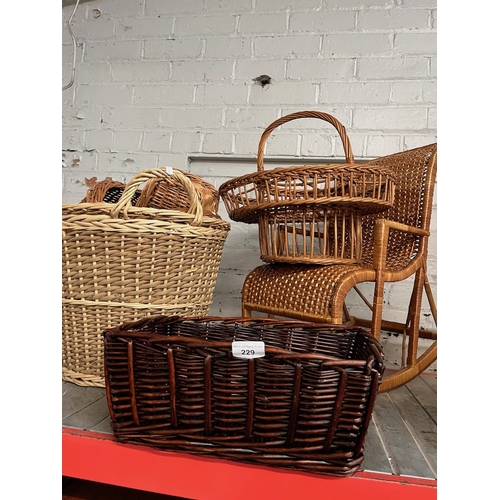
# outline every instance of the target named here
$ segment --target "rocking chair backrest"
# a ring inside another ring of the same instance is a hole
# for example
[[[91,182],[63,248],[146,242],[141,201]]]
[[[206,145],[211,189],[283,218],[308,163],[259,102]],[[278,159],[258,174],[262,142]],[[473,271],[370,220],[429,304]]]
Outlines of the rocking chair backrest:
[[[392,169],[396,176],[396,191],[394,204],[390,209],[379,214],[367,216],[363,219],[363,263],[370,266],[373,257],[374,227],[376,218],[383,218],[426,230],[430,230],[430,224],[437,165],[436,159],[437,151],[437,143],[383,157],[370,161],[364,165],[371,163]],[[421,238],[398,231],[391,231],[389,237],[387,264],[388,269],[393,270],[401,269],[408,265],[421,249]]]

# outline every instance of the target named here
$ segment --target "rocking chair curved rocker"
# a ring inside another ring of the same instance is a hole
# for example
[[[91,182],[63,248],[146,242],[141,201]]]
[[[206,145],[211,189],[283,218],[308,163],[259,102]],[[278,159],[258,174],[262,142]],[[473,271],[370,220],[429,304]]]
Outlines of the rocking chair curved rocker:
[[[242,315],[249,318],[254,311],[274,316],[317,322],[367,327],[379,341],[382,331],[401,333],[403,357],[400,369],[385,376],[380,387],[380,392],[388,391],[405,384],[420,374],[437,359],[437,333],[421,329],[420,322],[423,294],[426,294],[434,321],[437,326],[437,310],[427,276],[426,267],[432,207],[437,167],[437,143],[372,160],[374,164],[392,169],[396,179],[396,192],[393,206],[384,212],[363,217],[362,228],[362,258],[359,263],[322,265],[273,263],[262,265],[252,270],[245,279],[242,290]],[[413,287],[409,301],[407,317],[404,323],[384,320],[382,316],[385,283],[403,281],[413,278]],[[367,319],[350,316],[345,303],[346,296],[351,289],[356,290],[371,311],[371,318]],[[364,282],[374,283],[372,300],[365,298],[357,286]],[[421,338],[432,339],[431,344],[419,355],[419,342]]]

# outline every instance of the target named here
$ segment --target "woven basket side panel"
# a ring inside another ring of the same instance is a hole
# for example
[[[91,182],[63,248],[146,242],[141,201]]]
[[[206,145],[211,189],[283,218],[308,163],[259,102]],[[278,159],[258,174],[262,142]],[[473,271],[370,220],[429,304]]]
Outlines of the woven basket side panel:
[[[136,344],[133,349],[134,363],[134,375],[136,382],[134,385],[129,384],[127,388],[129,392],[132,388],[138,411],[137,415],[138,421],[144,426],[156,425],[160,420],[163,425],[157,429],[168,429],[171,425],[172,410],[171,397],[171,388],[168,369],[168,362],[166,352],[155,349],[147,345]]]
[[[209,308],[208,304],[196,305],[188,305],[165,309],[141,307],[135,307],[127,305],[109,305],[105,303],[95,304],[81,301],[72,303],[62,302],[62,355],[63,379],[81,385],[89,385],[101,387],[105,386],[104,371],[104,348],[102,338],[102,333],[105,329],[115,327],[126,322],[139,320],[145,317],[159,315],[202,316],[208,314]]]
[[[228,231],[213,231],[208,246],[206,236],[194,234],[187,237],[175,234],[139,232],[135,233],[89,230],[67,231],[63,232],[62,260],[63,276],[63,365],[67,378],[95,375],[97,384],[103,385],[103,359],[101,334],[104,329],[149,315],[173,315],[198,316],[207,314],[212,303],[224,242]]]
[[[106,179],[108,180],[99,181],[94,184],[91,188],[87,190],[86,195],[81,201],[81,203],[91,203],[102,202],[108,191],[112,189],[114,190],[117,189],[123,191],[125,185],[119,181],[115,181],[111,179]]]
[[[93,187],[88,190],[84,199],[82,199],[81,203],[97,203],[101,202],[110,203],[117,203],[123,193],[126,185],[118,181],[108,180],[104,180],[96,183]],[[134,207],[142,191],[137,190],[132,197],[131,203]]]
[[[296,467],[347,476],[359,468],[362,458],[363,444],[374,397],[373,382],[374,371],[367,368],[364,362],[345,369],[323,364],[320,360],[299,362],[267,356],[256,360],[235,359],[224,349],[207,346],[189,348],[178,343],[170,346],[165,342],[150,343],[146,340],[128,340],[125,331],[122,338],[107,336],[105,340],[111,404],[113,409],[112,428],[119,440],[145,444],[165,449],[181,450],[204,455],[215,455],[236,460],[288,467]],[[344,358],[360,354],[369,358],[371,354],[362,335],[356,337],[332,335],[334,352]],[[309,344],[324,345],[317,339],[299,340],[299,352]],[[132,351],[126,346],[133,343]]]
[[[160,209],[169,209],[182,211],[186,211],[190,208],[190,203],[188,195],[184,187],[163,179],[153,179],[149,181],[144,190],[144,196],[141,198],[140,205]],[[219,205],[219,193],[215,187],[201,178],[193,174],[187,172],[183,172],[184,176],[189,177],[198,193],[204,214],[208,216],[212,216],[218,213]]]
[[[286,262],[290,261],[308,263],[333,263],[337,262],[348,263],[357,262],[362,255],[356,250],[361,247],[361,218],[355,211],[334,209],[322,206],[312,206],[298,210],[282,209],[264,211],[259,218],[259,240],[262,259],[268,262]]]
[[[422,226],[424,199],[426,195],[424,187],[428,175],[429,161],[437,146],[433,144],[427,146],[410,150],[376,159],[373,163],[391,169],[396,177],[396,191],[394,205],[386,211],[379,215],[369,215],[363,218],[363,262],[371,263],[373,254],[374,234],[374,223],[377,218],[384,218],[408,225],[425,229],[430,229]],[[397,269],[407,265],[408,261],[418,250],[419,238],[400,231],[391,231],[389,235],[387,263],[389,269]]]
[[[364,213],[378,212],[392,205],[394,190],[394,175],[392,171],[377,164],[342,166],[329,164],[316,166],[306,165],[300,167],[280,168],[252,175],[243,176],[224,183],[220,188],[220,193],[227,208],[229,216],[235,220],[250,223],[256,222],[258,211],[271,208],[286,207],[290,214],[297,210],[297,219],[304,209],[315,204],[322,205],[335,203],[337,209],[339,203],[362,209]]]
[[[205,429],[205,417],[207,409],[207,401],[210,396],[205,393],[205,383],[204,372],[205,356],[201,355],[197,352],[184,351],[180,349],[175,352],[175,366],[176,406],[178,429],[191,435],[201,434],[202,435]],[[172,370],[172,366],[168,367]]]
[[[306,447],[309,451],[342,452],[350,453],[352,457],[356,449],[365,436],[361,434],[362,426],[370,416],[367,412],[367,402],[370,396],[372,377],[355,370],[345,372],[346,380],[344,385],[341,375],[343,370],[326,369],[319,372],[306,367],[304,371],[301,392],[301,402],[299,410],[295,440],[295,444]],[[334,431],[330,441],[327,440],[330,428]],[[344,392],[341,398],[340,393],[341,387]]]
[[[293,413],[292,409],[296,396],[294,384],[295,367],[291,364],[277,364],[263,359],[256,362],[255,377],[255,403],[254,420],[252,424],[252,441],[256,443],[267,443],[267,448],[285,447]]]
[[[190,434],[195,440],[209,437],[212,442],[225,442],[235,446],[245,442],[249,445],[263,444],[270,451],[322,452],[331,427],[334,410],[339,406],[336,422],[336,430],[326,448],[327,453],[352,452],[359,444],[361,428],[367,418],[367,404],[370,399],[372,376],[353,370],[348,372],[343,401],[339,397],[340,371],[332,369],[319,370],[315,365],[301,367],[300,388],[298,393],[294,393],[297,367],[287,363],[276,363],[260,360],[256,363],[254,384],[255,396],[250,436],[245,436],[248,423],[248,362],[219,357],[213,368],[210,395],[206,393],[204,373],[206,357],[199,354],[182,351],[176,351],[175,408],[177,434]],[[160,349],[144,357],[145,347],[134,347],[134,385],[132,390],[123,357],[127,354],[124,347],[119,357],[116,346],[108,348],[108,368],[111,378],[113,403],[115,407],[116,419],[115,427],[124,437],[131,438],[131,431],[135,436],[143,429],[145,434],[155,435],[158,430],[173,427],[168,358]],[[135,394],[139,423],[133,427],[131,393]],[[158,438],[158,443],[168,446],[169,435]],[[206,427],[206,419],[210,407],[210,433]]]
[[[207,250],[207,239],[194,235],[188,238],[180,238],[176,235],[141,233],[99,232],[83,231],[66,231],[63,240],[63,297],[67,299],[102,301],[128,303],[182,305],[191,304],[211,304],[213,291],[217,277],[225,235],[218,239],[214,238]]]
[[[147,344],[137,343],[133,345],[134,370],[135,374],[134,382],[130,379],[127,360],[129,359],[129,346],[125,340],[111,343],[106,343],[106,350],[108,377],[113,380],[112,392],[113,404],[115,410],[112,426],[119,427],[123,421],[128,427],[132,421],[135,425],[132,430],[139,438],[141,434],[140,422],[144,425],[163,430],[171,428],[171,396],[172,392],[168,372],[167,355],[165,351],[153,349]],[[133,406],[132,400],[136,402]]]
[[[102,201],[106,203],[117,203],[123,194],[124,188],[110,188],[106,193]],[[140,191],[136,191],[133,195],[131,201],[132,206],[136,206],[135,205],[140,195]]]

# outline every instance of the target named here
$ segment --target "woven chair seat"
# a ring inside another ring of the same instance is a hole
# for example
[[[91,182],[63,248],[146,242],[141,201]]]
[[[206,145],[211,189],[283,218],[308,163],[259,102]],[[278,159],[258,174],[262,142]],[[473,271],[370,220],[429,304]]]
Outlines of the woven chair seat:
[[[286,316],[291,310],[300,312],[300,319],[312,321],[325,321],[329,323],[340,323],[335,320],[335,314],[331,309],[332,300],[343,280],[347,279],[353,273],[372,273],[374,278],[374,271],[358,264],[346,265],[333,265],[329,266],[301,264],[294,265],[282,264],[268,264],[256,268],[247,276],[245,288],[244,302],[255,311],[268,312],[272,310],[275,316]],[[342,306],[337,314],[342,318]],[[264,303],[265,307],[258,307]],[[287,290],[292,292],[287,294]]]

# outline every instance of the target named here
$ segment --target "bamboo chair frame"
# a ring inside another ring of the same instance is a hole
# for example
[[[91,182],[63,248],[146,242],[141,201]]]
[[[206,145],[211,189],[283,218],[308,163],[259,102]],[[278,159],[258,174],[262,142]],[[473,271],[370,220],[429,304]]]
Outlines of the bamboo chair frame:
[[[371,214],[363,218],[363,254],[361,262],[356,264],[309,265],[305,264],[268,264],[259,266],[251,271],[245,279],[242,290],[242,317],[251,317],[253,312],[265,313],[270,317],[281,317],[370,328],[376,339],[380,340],[382,330],[401,333],[405,358],[399,371],[385,375],[380,388],[381,393],[405,384],[420,374],[437,359],[437,332],[426,331],[420,328],[420,317],[424,292],[428,300],[437,329],[437,309],[427,275],[427,259],[433,198],[437,169],[437,143],[377,159],[376,163],[393,169],[396,176],[396,193],[393,207],[381,214]],[[414,281],[405,322],[386,321],[383,317],[384,283],[403,281],[413,277]],[[346,296],[353,288],[370,308],[371,319],[354,317],[349,314],[345,302]],[[362,295],[357,285],[364,282],[374,282],[373,298],[372,302]],[[432,343],[419,357],[418,352],[419,339],[433,339]]]

